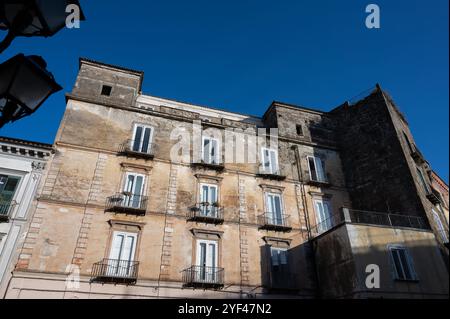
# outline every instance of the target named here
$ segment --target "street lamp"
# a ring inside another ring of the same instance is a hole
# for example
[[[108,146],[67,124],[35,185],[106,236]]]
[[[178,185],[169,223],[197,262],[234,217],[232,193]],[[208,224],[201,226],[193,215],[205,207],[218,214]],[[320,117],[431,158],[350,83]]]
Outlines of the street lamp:
[[[0,53],[6,49],[11,43],[15,37],[20,36],[30,37],[33,36],[41,36],[48,37],[55,34],[65,26],[67,17],[66,8],[70,5],[77,5],[80,10],[80,20],[86,20],[82,12],[78,0],[2,0],[0,4],[0,30],[9,30],[7,35],[4,40],[0,44]]]
[[[0,65],[0,109],[1,113],[0,120],[0,129],[4,124],[18,120],[35,112],[49,96],[56,92],[60,91],[62,87],[56,83],[52,74],[46,70],[47,65],[43,58],[38,56],[26,56],[19,54]]]

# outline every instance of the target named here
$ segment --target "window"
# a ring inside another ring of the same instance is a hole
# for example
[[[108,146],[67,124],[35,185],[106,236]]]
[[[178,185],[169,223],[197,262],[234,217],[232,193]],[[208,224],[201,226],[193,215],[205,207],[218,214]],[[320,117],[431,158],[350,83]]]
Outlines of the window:
[[[425,193],[430,193],[430,190],[426,182],[425,178],[421,169],[417,167],[416,168],[418,177],[422,186],[424,189]]]
[[[218,189],[217,185],[201,184],[200,187],[200,214],[204,216],[217,217],[218,203]]]
[[[267,174],[278,174],[278,154],[277,150],[270,149],[266,148],[262,148],[262,160],[263,172]]]
[[[112,91],[112,87],[107,85],[103,85],[102,87],[101,94],[103,96],[110,96]]]
[[[393,246],[389,248],[391,257],[393,269],[394,277],[397,280],[417,280],[417,276],[416,276],[411,258],[408,251],[405,247]]]
[[[0,215],[8,215],[13,200],[19,184],[21,178],[17,176],[5,175],[0,175]]]
[[[324,167],[323,163],[321,159],[317,157],[309,156],[308,159],[310,178],[313,181],[322,182],[326,182],[326,180],[323,167]]]
[[[279,194],[270,193],[266,193],[266,205],[267,213],[266,215],[267,223],[271,225],[283,225],[283,215],[282,202],[281,195]]]
[[[153,134],[153,130],[151,127],[137,124],[134,129],[133,139],[131,142],[132,151],[134,152],[143,153],[150,153],[151,149],[151,145]]]
[[[136,249],[137,237],[137,233],[132,233],[116,231],[113,234],[111,248],[107,268],[107,275],[111,276],[120,277],[127,277],[133,275],[134,269],[134,263]]]
[[[197,268],[195,274],[197,281],[214,282],[219,279],[217,277],[218,257],[218,245],[217,241],[207,240],[197,240],[196,249],[196,264]]]
[[[297,125],[296,126],[296,131],[298,136],[302,136],[304,135],[303,130],[303,126],[299,124]]]
[[[432,211],[433,215],[433,218],[436,224],[436,225],[439,235],[444,243],[446,243],[449,241],[448,237],[448,233],[445,228],[440,217],[438,212],[433,209]]]
[[[271,247],[270,252],[271,250],[271,260],[272,270],[276,270],[275,271],[279,270],[284,266],[288,265],[288,253],[287,249],[283,248],[277,248]]]
[[[123,192],[125,196],[124,202],[125,206],[136,208],[140,208],[143,198],[144,193],[145,177],[144,175],[133,173],[127,173],[125,179],[124,187]]]
[[[314,200],[314,207],[316,215],[317,225],[317,231],[320,233],[324,232],[332,228],[333,226],[333,220],[329,201],[321,200],[322,199],[318,199]]]
[[[216,139],[208,137],[203,137],[202,158],[203,162],[207,163],[208,164],[219,164],[219,141]]]

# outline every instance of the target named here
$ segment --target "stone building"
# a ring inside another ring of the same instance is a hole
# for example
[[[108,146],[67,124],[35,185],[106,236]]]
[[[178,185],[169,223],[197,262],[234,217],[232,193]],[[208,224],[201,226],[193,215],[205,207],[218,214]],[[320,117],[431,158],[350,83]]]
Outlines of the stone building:
[[[46,172],[45,181],[33,211],[34,216],[7,292],[7,298],[255,298],[273,297],[296,298],[364,298],[371,297],[448,298],[448,277],[443,248],[434,236],[444,228],[448,232],[447,223],[437,224],[433,212],[441,199],[435,197],[428,172],[430,168],[415,146],[406,120],[387,94],[378,86],[357,102],[343,104],[329,113],[274,101],[261,118],[145,95],[141,91],[144,73],[81,58],[79,72],[73,91],[67,95],[67,108],[55,140],[55,154]],[[366,286],[367,266],[376,264],[380,271],[380,288]]]
[[[24,242],[23,238],[28,228],[31,217],[32,207],[35,195],[38,191],[41,179],[46,163],[52,155],[52,146],[45,144],[4,137],[0,137],[0,296],[3,297],[12,272],[17,261],[18,256],[17,251],[23,246]]]

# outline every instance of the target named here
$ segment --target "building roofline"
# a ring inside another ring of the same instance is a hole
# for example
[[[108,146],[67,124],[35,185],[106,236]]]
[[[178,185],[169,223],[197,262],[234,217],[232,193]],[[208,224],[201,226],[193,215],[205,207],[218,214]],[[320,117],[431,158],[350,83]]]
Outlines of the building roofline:
[[[310,113],[321,115],[325,115],[328,113],[327,112],[313,108],[300,106],[298,105],[283,102],[274,100],[270,105],[263,115],[262,118],[263,120],[274,107],[279,106],[297,110],[304,111]]]
[[[432,170],[432,175],[433,177],[438,183],[443,184],[444,187],[448,189],[449,189],[449,185],[442,179],[436,171]]]
[[[0,142],[4,142],[14,144],[32,147],[40,148],[48,150],[53,150],[53,145],[51,144],[26,140],[15,138],[10,137],[0,136]]]

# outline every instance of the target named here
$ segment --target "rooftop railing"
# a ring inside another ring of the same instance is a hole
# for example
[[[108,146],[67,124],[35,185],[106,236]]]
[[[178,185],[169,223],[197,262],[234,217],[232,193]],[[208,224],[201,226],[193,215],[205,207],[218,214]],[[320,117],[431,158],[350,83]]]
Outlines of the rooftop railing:
[[[337,214],[335,214],[317,224],[310,229],[313,234],[321,234],[341,224],[346,223],[361,224],[383,226],[395,228],[406,228],[424,230],[428,230],[431,228],[424,218],[416,216],[367,211],[344,208]]]

